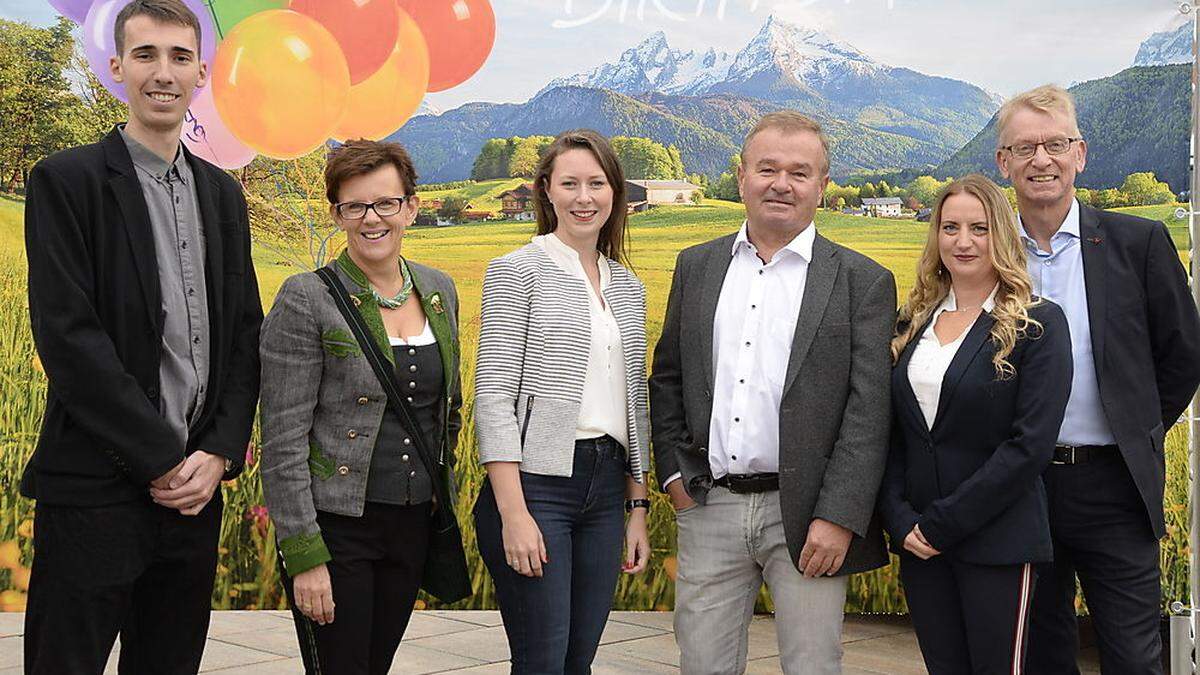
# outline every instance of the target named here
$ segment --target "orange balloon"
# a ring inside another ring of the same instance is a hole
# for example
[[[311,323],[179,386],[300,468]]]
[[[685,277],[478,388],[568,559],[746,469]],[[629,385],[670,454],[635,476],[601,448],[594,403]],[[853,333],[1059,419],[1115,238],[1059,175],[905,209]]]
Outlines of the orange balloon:
[[[293,11],[279,9],[257,13],[238,23],[224,38],[217,49],[212,70],[214,100],[219,114],[229,130],[245,144],[270,157],[286,160],[307,154],[324,143],[344,115],[350,84],[348,66],[336,39],[315,20]]]
[[[398,10],[395,0],[290,0],[289,7],[316,20],[331,32],[337,40],[347,61],[352,85],[360,83],[379,70],[392,54],[392,47],[397,40]]]
[[[426,91],[429,75],[429,56],[425,40],[418,26],[406,12],[399,10],[399,31],[395,46],[388,59],[378,71],[366,80],[350,88],[346,113],[331,135],[341,141],[353,138],[382,139],[403,125],[418,107]]]
[[[464,82],[480,69],[492,50],[495,38],[495,15],[488,0],[397,0],[399,7],[410,14],[422,30],[430,52],[430,71],[429,92],[443,91]]]

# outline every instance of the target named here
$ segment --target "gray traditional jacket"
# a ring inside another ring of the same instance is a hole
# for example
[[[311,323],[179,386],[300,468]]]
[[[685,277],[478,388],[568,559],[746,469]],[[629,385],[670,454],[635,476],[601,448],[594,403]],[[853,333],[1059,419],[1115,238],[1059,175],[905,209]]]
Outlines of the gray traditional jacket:
[[[286,279],[263,325],[260,344],[262,364],[261,424],[263,441],[262,472],[264,499],[276,528],[278,547],[288,573],[292,576],[331,559],[316,520],[317,510],[357,517],[363,514],[368,475],[376,437],[388,404],[383,389],[323,281],[314,273],[301,273]],[[437,506],[454,510],[456,489],[453,473],[454,453],[462,424],[456,289],[450,277],[441,271],[409,261],[414,286],[438,344],[445,380],[444,406],[440,418],[441,433],[433,450],[440,456],[433,480],[444,482],[452,503]],[[380,312],[365,276],[345,254],[329,265],[341,279],[387,359],[394,358]],[[462,556],[461,540],[447,551],[429,550],[431,564],[436,566],[439,555]]]

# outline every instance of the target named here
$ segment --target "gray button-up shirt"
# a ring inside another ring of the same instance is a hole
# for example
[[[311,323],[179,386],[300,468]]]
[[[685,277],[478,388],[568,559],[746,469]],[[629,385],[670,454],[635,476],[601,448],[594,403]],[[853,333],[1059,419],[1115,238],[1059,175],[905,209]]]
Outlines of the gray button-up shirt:
[[[163,328],[160,373],[160,411],[175,432],[181,449],[186,443],[189,429],[197,420],[205,402],[210,364],[210,329],[205,280],[205,242],[193,173],[182,150],[178,150],[174,161],[169,163],[126,134],[122,126],[121,135],[129,150],[148,209],[155,248],[162,303]]]

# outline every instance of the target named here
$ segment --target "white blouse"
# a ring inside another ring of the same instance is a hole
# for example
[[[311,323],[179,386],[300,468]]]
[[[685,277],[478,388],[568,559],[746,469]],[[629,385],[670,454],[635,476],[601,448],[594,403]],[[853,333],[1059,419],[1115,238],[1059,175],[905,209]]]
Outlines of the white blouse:
[[[934,330],[939,315],[947,311],[957,311],[957,304],[952,287],[947,296],[935,311],[912,354],[907,371],[909,381],[928,428],[932,429],[936,416],[940,399],[941,388],[945,373],[966,336],[974,325],[974,321],[965,327],[961,333],[951,342],[942,346]],[[992,291],[982,305],[983,312],[990,312],[994,307],[994,299],[998,286]]]
[[[626,368],[618,323],[610,308],[601,299],[586,275],[576,251],[561,241],[554,233],[534,237],[533,242],[543,248],[551,259],[564,271],[582,280],[588,290],[590,325],[590,347],[581,403],[575,434],[576,439],[596,438],[607,434],[628,449]],[[600,254],[598,267],[602,292],[611,282],[611,271]]]

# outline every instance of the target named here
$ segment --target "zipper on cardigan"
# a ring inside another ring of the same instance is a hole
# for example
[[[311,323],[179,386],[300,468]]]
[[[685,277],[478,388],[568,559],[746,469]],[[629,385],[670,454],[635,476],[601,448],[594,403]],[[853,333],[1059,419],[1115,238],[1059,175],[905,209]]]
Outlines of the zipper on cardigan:
[[[524,449],[527,432],[534,403],[534,396],[530,395],[527,399],[525,417],[523,421],[520,435],[520,439],[522,450]]]

